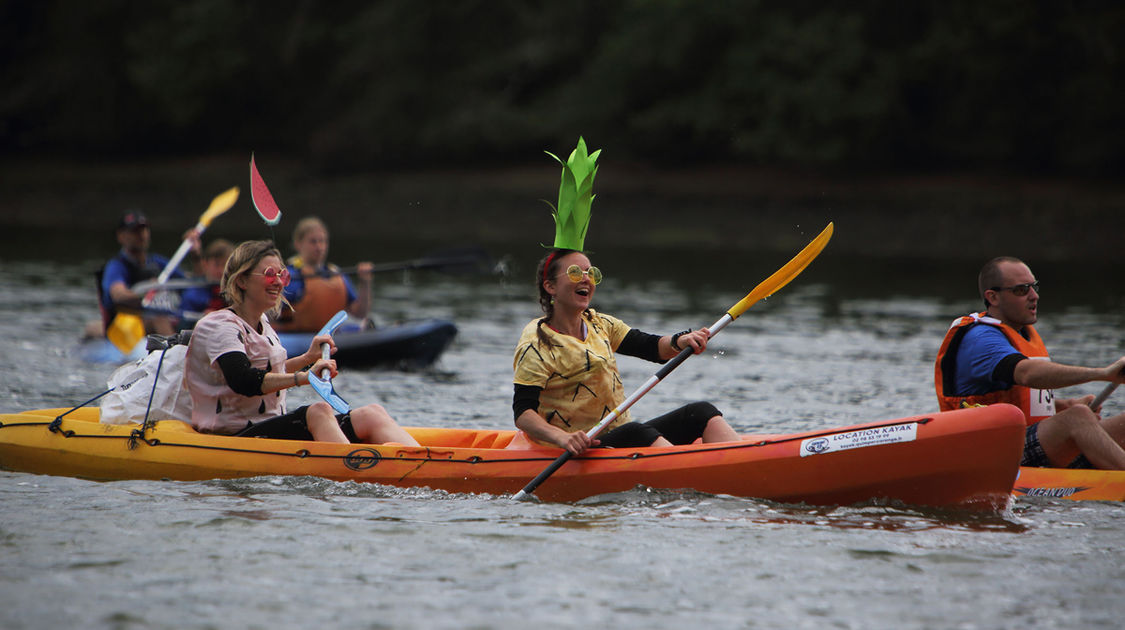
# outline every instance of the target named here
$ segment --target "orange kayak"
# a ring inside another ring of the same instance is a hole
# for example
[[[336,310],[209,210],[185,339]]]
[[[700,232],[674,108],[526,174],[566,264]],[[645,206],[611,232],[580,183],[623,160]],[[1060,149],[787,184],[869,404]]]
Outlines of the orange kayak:
[[[594,449],[568,462],[535,492],[540,499],[563,502],[645,486],[823,505],[841,505],[876,500],[894,500],[916,505],[1003,508],[1009,501],[1022,449],[1024,429],[1022,413],[1008,404],[784,435],[745,436],[742,441],[657,448]],[[0,415],[0,469],[31,473],[71,476],[96,480],[147,479],[194,480],[272,475],[310,475],[330,479],[435,488],[460,493],[514,494],[555,459],[561,451],[531,444],[516,431],[448,428],[406,428],[423,446],[347,444],[245,438],[200,434],[181,421],[163,420],[142,431],[141,424],[113,425],[98,422],[98,409],[83,408],[57,420],[60,408]]]

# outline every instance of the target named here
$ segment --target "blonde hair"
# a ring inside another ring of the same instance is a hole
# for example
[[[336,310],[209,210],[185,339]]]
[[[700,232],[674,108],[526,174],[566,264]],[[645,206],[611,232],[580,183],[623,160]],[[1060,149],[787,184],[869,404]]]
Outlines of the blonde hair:
[[[245,292],[236,282],[238,278],[252,272],[265,257],[274,256],[281,262],[281,254],[272,241],[266,240],[243,242],[236,247],[227,260],[220,285],[223,296],[230,305],[238,306],[245,300]],[[269,310],[268,314],[275,317],[280,313],[282,305],[290,306],[282,293],[279,303],[273,308]]]
[[[297,243],[303,239],[310,232],[318,228],[322,230],[328,235],[328,230],[324,222],[316,216],[308,216],[300,220],[296,225],[293,232],[292,237],[294,248],[297,248]]]

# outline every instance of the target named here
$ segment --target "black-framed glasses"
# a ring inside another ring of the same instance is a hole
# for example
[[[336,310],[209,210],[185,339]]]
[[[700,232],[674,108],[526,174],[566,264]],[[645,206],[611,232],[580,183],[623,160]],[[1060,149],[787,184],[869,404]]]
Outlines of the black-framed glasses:
[[[1039,294],[1040,285],[1039,281],[1028,283],[1023,283],[1005,287],[995,286],[990,288],[990,290],[1001,291],[1007,290],[1012,292],[1015,296],[1019,297],[1026,296],[1030,290],[1034,290]]]
[[[601,270],[597,266],[592,266],[587,270],[583,270],[576,264],[572,264],[566,269],[566,274],[572,282],[580,282],[584,276],[588,276],[593,284],[596,285],[602,281],[603,277]]]

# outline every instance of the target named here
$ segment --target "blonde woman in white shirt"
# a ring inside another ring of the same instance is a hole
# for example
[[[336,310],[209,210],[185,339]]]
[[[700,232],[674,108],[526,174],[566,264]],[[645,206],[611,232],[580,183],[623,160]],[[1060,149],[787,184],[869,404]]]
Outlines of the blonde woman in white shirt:
[[[230,307],[207,314],[196,324],[190,340],[184,379],[192,399],[192,425],[201,432],[241,436],[341,442],[418,444],[382,407],[373,403],[353,410],[348,414],[339,415],[324,401],[286,412],[286,389],[309,384],[309,369],[318,374],[326,368],[333,377],[338,371],[334,360],[321,358],[320,345],[327,342],[335,350],[331,336],[316,336],[305,354],[288,358],[266,315],[279,311],[290,275],[272,241],[250,241],[240,244],[229,258],[220,284]]]

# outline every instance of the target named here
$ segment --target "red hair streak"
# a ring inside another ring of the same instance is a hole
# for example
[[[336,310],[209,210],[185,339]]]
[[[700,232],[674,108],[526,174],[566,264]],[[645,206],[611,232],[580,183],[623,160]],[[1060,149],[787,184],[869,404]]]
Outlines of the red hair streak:
[[[548,281],[548,271],[551,263],[558,252],[554,250],[547,258],[544,264],[543,275],[543,280],[544,282]]]

